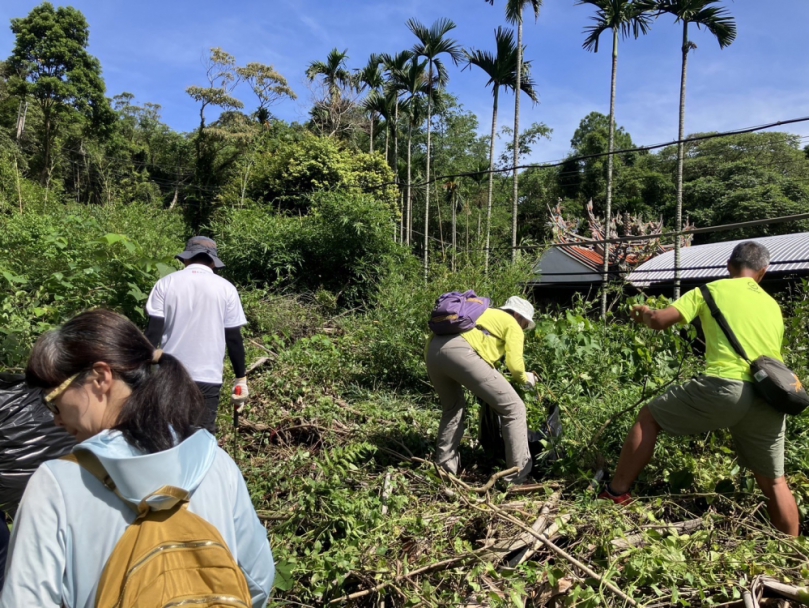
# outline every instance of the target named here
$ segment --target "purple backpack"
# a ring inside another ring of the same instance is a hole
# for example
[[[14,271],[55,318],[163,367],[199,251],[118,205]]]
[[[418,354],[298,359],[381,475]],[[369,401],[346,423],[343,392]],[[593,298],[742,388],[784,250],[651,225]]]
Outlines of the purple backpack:
[[[437,335],[446,335],[459,334],[475,328],[478,319],[489,307],[491,302],[489,298],[478,297],[474,291],[470,290],[464,293],[452,292],[441,295],[437,300],[428,323],[429,329]]]

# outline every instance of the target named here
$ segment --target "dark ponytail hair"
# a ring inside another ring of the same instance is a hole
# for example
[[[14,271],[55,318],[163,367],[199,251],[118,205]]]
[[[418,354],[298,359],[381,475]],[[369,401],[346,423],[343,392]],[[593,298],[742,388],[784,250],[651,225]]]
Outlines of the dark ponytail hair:
[[[195,432],[205,411],[202,394],[182,364],[172,355],[156,351],[140,330],[128,319],[111,311],[100,309],[79,314],[59,328],[42,335],[36,343],[31,353],[26,370],[26,380],[29,386],[40,388],[54,388],[74,374],[79,373],[78,382],[85,379],[96,363],[103,362],[109,365],[115,377],[126,383],[133,390],[123,406],[114,428],[121,431],[128,442],[147,453],[153,453],[169,449]]]

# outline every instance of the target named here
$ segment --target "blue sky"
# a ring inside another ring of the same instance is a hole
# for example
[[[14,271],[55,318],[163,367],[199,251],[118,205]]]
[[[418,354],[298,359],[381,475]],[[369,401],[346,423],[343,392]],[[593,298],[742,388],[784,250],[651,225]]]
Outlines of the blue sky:
[[[90,51],[101,60],[109,96],[125,91],[134,93],[138,101],[161,104],[165,121],[177,130],[192,130],[198,122],[198,107],[184,92],[187,86],[203,83],[202,57],[210,47],[218,46],[235,55],[240,64],[256,61],[271,64],[287,77],[300,99],[273,107],[274,114],[288,120],[305,120],[312,96],[303,74],[310,60],[324,59],[331,48],[348,49],[351,67],[360,67],[372,52],[394,52],[412,46],[414,39],[403,23],[412,16],[429,25],[438,17],[449,17],[458,24],[453,36],[467,48],[493,48],[494,29],[502,23],[503,0],[496,0],[494,9],[482,0],[237,0],[227,2],[207,0],[74,0],[71,4],[85,14],[91,26]],[[809,9],[807,0],[740,0],[724,2],[737,19],[739,34],[735,43],[723,51],[706,31],[694,31],[690,37],[699,47],[691,56],[688,82],[687,131],[728,130],[809,114],[809,69],[805,46]],[[535,161],[548,161],[564,157],[577,124],[591,110],[608,113],[610,70],[609,40],[605,37],[598,55],[581,50],[582,32],[593,10],[569,0],[546,0],[538,23],[528,22],[525,29],[526,58],[531,60],[542,102],[534,107],[525,99],[521,123],[544,122],[554,130],[552,139],[537,146],[531,158]],[[676,139],[681,32],[670,17],[659,18],[646,38],[624,41],[620,49],[617,118],[639,144],[651,144]],[[491,96],[480,71],[452,68],[449,88],[467,109],[479,115],[482,133],[488,131],[491,118]],[[0,11],[0,57],[8,56],[14,43],[7,20],[26,14],[40,2],[32,0],[2,0]],[[513,119],[513,97],[508,95],[501,104],[500,125]],[[246,87],[237,93],[249,109],[253,104],[252,93]],[[809,123],[789,127],[789,131],[809,136]]]

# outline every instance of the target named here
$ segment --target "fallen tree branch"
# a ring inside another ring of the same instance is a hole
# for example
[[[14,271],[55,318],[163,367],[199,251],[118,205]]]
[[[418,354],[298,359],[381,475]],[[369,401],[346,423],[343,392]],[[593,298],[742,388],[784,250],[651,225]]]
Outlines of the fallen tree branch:
[[[561,491],[556,491],[541,508],[539,517],[532,527],[533,530],[539,533],[544,532],[550,522],[550,510],[557,505],[561,497]],[[540,543],[535,540],[532,546],[529,547],[526,542],[526,547],[520,550],[520,552],[509,561],[509,567],[515,567],[525,562],[538,550]],[[545,535],[550,538],[553,535],[549,533]]]
[[[805,605],[809,605],[809,588],[805,587],[799,587],[781,582],[769,577],[763,576],[758,576],[753,585],[754,589],[758,585],[769,591],[788,599]]]
[[[268,353],[272,358],[276,358],[278,357],[277,353],[274,352],[265,346],[254,340],[253,339],[249,339],[249,340],[252,344]]]
[[[536,532],[530,527],[523,522],[494,505],[488,500],[486,506],[493,512],[500,517],[516,525],[533,536],[547,548],[557,555],[561,557],[590,577],[595,579],[607,589],[630,605],[636,607],[641,605],[635,600],[612,583],[570,554],[556,545],[542,534]],[[487,511],[482,507],[471,503],[467,503],[474,508],[483,512]]]
[[[512,486],[507,489],[507,494],[523,494],[532,493],[548,489],[560,489],[561,484],[554,482],[546,482],[548,483],[536,484],[530,484],[516,485]]]
[[[744,591],[742,595],[743,603],[745,608],[756,608],[757,603],[749,591]]]
[[[381,513],[383,516],[387,514],[388,510],[388,502],[390,498],[392,489],[391,482],[391,474],[389,470],[385,476],[383,486],[381,498],[382,506]]]
[[[703,519],[699,518],[693,520],[689,520],[661,526],[657,525],[653,526],[644,527],[645,530],[659,530],[663,533],[672,533],[677,532],[678,534],[689,533],[700,528],[705,523]],[[642,547],[648,542],[649,538],[644,532],[631,535],[624,538],[616,538],[611,541],[611,545],[618,550],[626,550],[633,547]]]
[[[261,511],[257,511],[256,513],[260,521],[282,521],[287,519],[292,516],[292,513],[273,514]]]
[[[258,369],[266,364],[271,361],[270,357],[260,357],[260,358],[250,365],[250,367],[245,371],[248,375],[252,373],[257,369]]]
[[[240,430],[244,429],[256,432],[264,432],[272,430],[271,426],[266,424],[252,421],[244,418],[240,418],[238,422]]]
[[[512,467],[512,468],[498,472],[491,476],[491,477],[487,483],[480,487],[468,487],[469,490],[473,492],[482,494],[489,492],[498,480],[509,475],[520,472],[518,467]]]
[[[524,533],[517,538],[507,539],[497,542],[489,548],[488,552],[480,557],[485,561],[490,561],[495,562],[505,556],[518,550],[528,547],[535,539],[532,535]],[[554,539],[558,534],[560,526],[559,523],[553,523],[545,529],[538,532],[548,539]],[[558,520],[563,524],[567,523],[570,518],[570,514],[564,514]],[[509,562],[509,567],[513,567]]]
[[[468,491],[481,494],[484,494],[491,490],[498,480],[511,474],[519,472],[519,468],[515,467],[496,473],[490,477],[487,483],[482,486],[477,487],[467,484],[453,474],[445,470],[436,463],[412,456],[409,459],[414,462],[427,465],[433,467],[442,479],[448,479],[457,485]]]
[[[424,574],[438,571],[448,569],[473,557],[478,557],[481,552],[488,550],[488,546],[475,550],[475,551],[451,558],[425,566],[404,575],[399,576],[392,580],[381,583],[371,588],[360,591],[333,599],[328,604],[334,604],[342,602],[354,600],[380,591],[389,586],[393,586],[397,583]]]

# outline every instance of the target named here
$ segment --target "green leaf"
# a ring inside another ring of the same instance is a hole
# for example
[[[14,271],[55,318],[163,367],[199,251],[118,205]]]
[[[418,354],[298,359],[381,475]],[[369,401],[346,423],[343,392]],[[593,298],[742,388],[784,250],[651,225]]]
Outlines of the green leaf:
[[[176,269],[168,265],[161,262],[159,262],[155,265],[159,274],[160,278],[162,278],[176,271]]]
[[[8,271],[3,270],[2,273],[3,277],[11,284],[24,284],[28,283],[28,279],[26,277],[14,274]]]
[[[112,245],[126,239],[124,235],[112,233],[108,233],[101,237],[100,241],[106,242],[107,245]]]
[[[276,572],[276,576],[274,584],[275,588],[281,591],[289,591],[294,585],[292,574],[295,564],[290,561],[281,560],[275,563]]]

